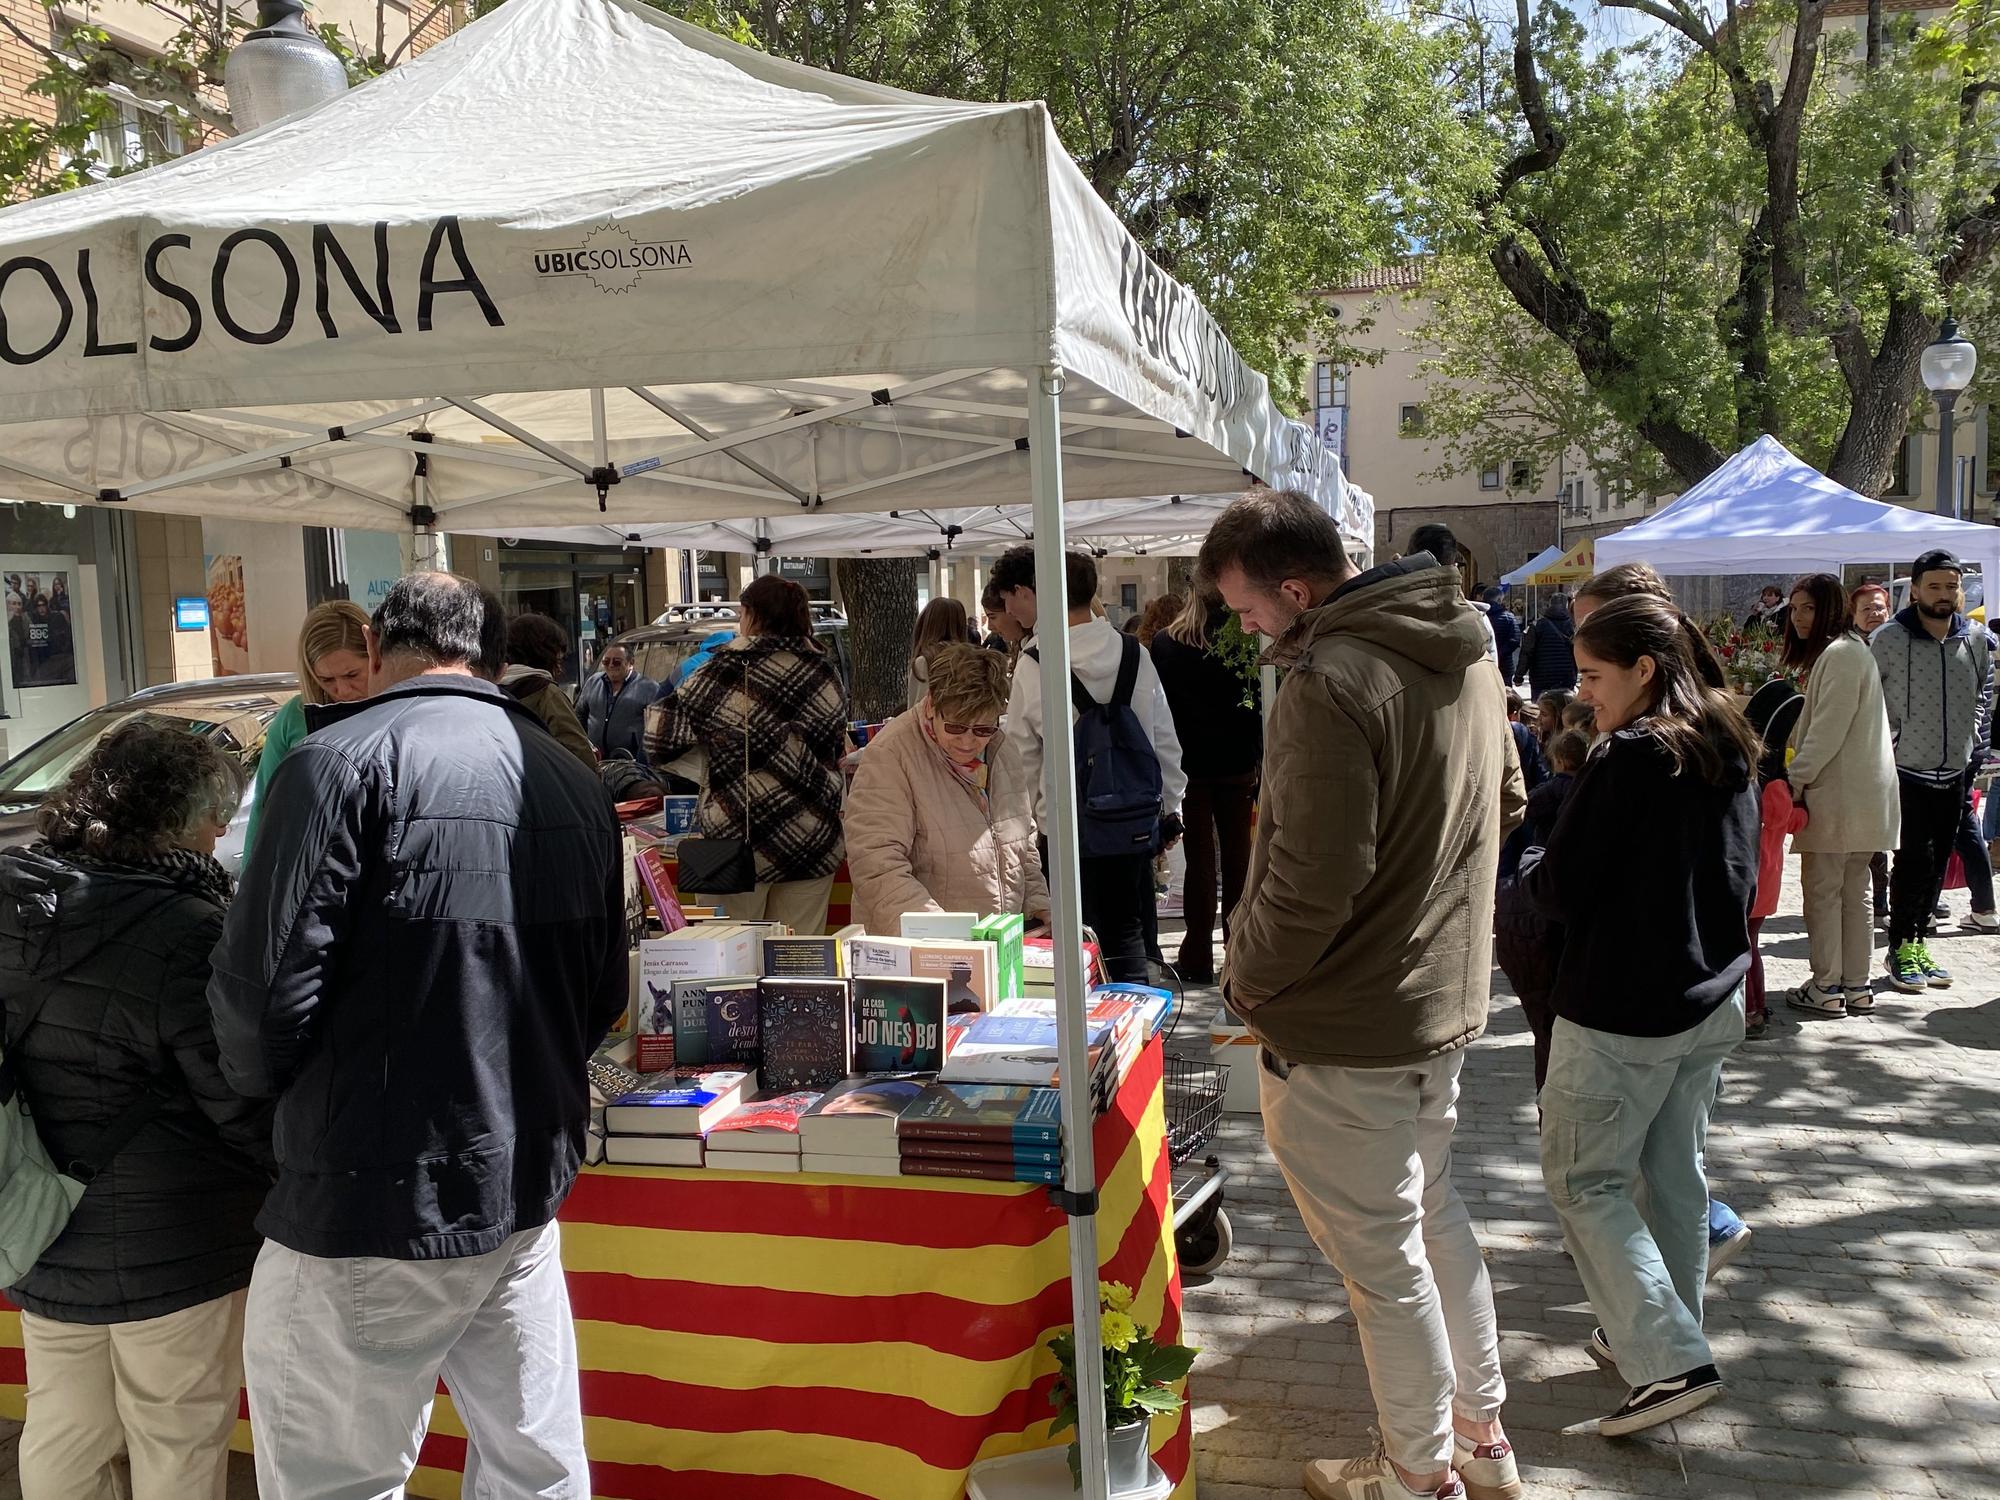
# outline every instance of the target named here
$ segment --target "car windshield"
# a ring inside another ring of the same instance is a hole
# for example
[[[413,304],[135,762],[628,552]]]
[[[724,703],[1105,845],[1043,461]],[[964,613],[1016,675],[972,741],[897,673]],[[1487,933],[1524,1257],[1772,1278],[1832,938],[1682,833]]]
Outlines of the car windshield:
[[[94,710],[52,734],[0,769],[0,799],[38,798],[63,781],[78,762],[112,729],[142,713],[181,721],[190,732],[202,735],[237,758],[247,775],[254,767],[268,725],[286,698],[252,695],[239,698],[154,703],[139,707],[122,704]]]

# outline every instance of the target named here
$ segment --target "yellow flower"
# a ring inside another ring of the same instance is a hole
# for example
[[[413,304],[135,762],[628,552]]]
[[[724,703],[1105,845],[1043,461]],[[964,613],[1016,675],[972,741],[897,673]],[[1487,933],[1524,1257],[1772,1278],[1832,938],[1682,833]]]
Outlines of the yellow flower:
[[[1101,1322],[1101,1338],[1105,1347],[1121,1352],[1127,1350],[1137,1337],[1138,1329],[1133,1320],[1122,1312],[1110,1311],[1103,1314]]]
[[[1100,1299],[1103,1306],[1116,1312],[1129,1313],[1135,1296],[1129,1287],[1121,1283],[1100,1281]]]

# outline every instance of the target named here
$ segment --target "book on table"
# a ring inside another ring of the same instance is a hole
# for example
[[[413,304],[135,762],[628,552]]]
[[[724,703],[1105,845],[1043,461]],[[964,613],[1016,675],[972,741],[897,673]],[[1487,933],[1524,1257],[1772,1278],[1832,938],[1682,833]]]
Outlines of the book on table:
[[[797,1090],[784,1092],[770,1092],[746,1101],[706,1132],[707,1147],[710,1154],[747,1152],[798,1155],[800,1121],[822,1096],[818,1091]]]
[[[703,1165],[709,1171],[736,1171],[783,1174],[797,1174],[801,1169],[801,1158],[796,1152],[731,1151],[721,1152],[710,1151]]]
[[[863,974],[850,981],[855,1032],[853,1070],[858,1073],[937,1072],[944,1062],[944,1025],[946,1013],[946,986],[940,980]]]
[[[979,919],[978,914],[969,912],[926,911],[904,912],[900,918],[900,936],[904,938],[963,942],[972,938]]]
[[[1046,1148],[1062,1146],[1060,1093],[1055,1089],[937,1082],[928,1085],[898,1116],[897,1131],[900,1149],[913,1150],[913,1141],[929,1139],[989,1142]]]
[[[897,1123],[903,1111],[923,1092],[930,1079],[910,1077],[851,1078],[827,1090],[799,1125],[802,1153],[895,1159],[897,1152]]]
[[[794,979],[768,978],[761,981],[760,999],[762,1043],[760,1073],[769,1091],[825,1090],[847,1077],[853,1070],[854,1030],[848,981],[841,979]]]
[[[806,1152],[800,1154],[799,1171],[846,1176],[897,1177],[903,1175],[898,1158],[893,1152],[886,1156],[873,1155],[869,1156]]]
[[[1062,1181],[1062,1165],[1040,1165],[1019,1162],[942,1159],[904,1155],[900,1162],[901,1174],[906,1176],[943,1177],[977,1180],[1055,1185]]]
[[[1023,993],[1023,949],[1026,921],[1020,913],[992,915],[984,918],[973,929],[972,938],[994,944],[1001,999],[1017,997]]]
[[[648,1027],[637,1038],[641,1061],[651,1058],[664,1067],[753,1068],[759,1060],[756,978],[745,976],[731,976],[672,980],[667,1005],[668,1032],[663,1037],[650,1031],[655,1019],[649,1006]]]
[[[614,1164],[667,1166],[697,1168],[704,1165],[703,1137],[697,1136],[661,1136],[611,1135],[604,1140],[604,1159]]]
[[[993,1014],[977,1017],[956,1041],[940,1072],[940,1081],[1015,1084],[1036,1087],[1059,1086],[1057,1027],[1053,1017]],[[1093,1082],[1099,1071],[1116,1072],[1118,1036],[1113,1021],[1087,1021],[1087,1044]]]
[[[700,1135],[727,1116],[755,1091],[756,1073],[742,1070],[716,1070],[679,1083],[675,1086],[640,1090],[623,1096],[606,1106],[606,1128],[611,1135]]]
[[[953,1013],[990,1010],[1001,997],[995,944],[986,941],[872,937],[854,939],[848,946],[848,971],[851,976],[877,975],[940,979],[946,983],[947,1011]]]
[[[900,1140],[898,1155],[928,1159],[1019,1163],[1039,1167],[1060,1166],[1064,1157],[1061,1144],[1041,1146],[999,1141],[956,1140],[912,1135]]]
[[[791,935],[780,937],[765,937],[762,943],[762,975],[766,977],[807,978],[840,977],[844,972],[842,961],[843,942],[836,936]]]

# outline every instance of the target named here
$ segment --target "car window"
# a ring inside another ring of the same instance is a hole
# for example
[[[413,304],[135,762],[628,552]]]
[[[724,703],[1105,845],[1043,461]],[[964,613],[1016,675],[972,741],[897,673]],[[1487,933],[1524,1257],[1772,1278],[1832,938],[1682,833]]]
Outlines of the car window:
[[[269,724],[286,699],[261,697],[252,698],[151,704],[139,709],[123,704],[94,710],[35,744],[0,770],[0,797],[38,797],[61,783],[107,732],[141,713],[182,721],[190,732],[203,735],[236,758],[247,778],[253,776]]]

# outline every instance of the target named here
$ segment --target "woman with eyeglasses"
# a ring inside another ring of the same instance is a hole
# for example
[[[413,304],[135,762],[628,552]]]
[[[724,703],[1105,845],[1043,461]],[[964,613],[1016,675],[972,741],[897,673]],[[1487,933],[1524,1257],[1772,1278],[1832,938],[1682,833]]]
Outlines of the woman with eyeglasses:
[[[843,816],[856,920],[874,935],[898,936],[905,912],[1023,913],[1033,925],[1047,919],[1049,901],[1035,841],[1030,791],[1020,778],[1018,757],[1005,754],[1000,725],[1010,686],[1007,662],[995,652],[957,643],[937,648],[929,658],[928,691],[915,707],[891,720],[867,744]]]

